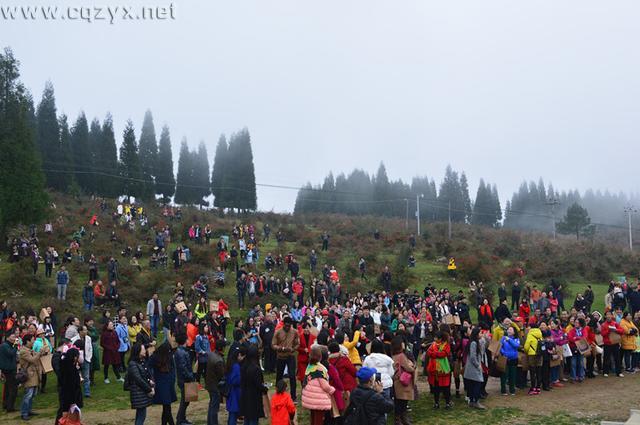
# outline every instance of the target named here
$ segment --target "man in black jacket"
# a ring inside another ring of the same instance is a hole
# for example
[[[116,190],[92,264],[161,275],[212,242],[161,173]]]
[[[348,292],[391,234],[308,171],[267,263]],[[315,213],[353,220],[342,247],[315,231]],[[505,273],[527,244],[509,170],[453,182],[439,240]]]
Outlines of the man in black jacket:
[[[357,388],[353,390],[350,396],[350,405],[345,414],[345,424],[360,423],[359,419],[360,415],[366,416],[368,425],[382,425],[386,424],[386,419],[385,415],[393,411],[394,407],[394,403],[388,396],[383,393],[382,383],[374,378],[377,372],[376,368],[361,367],[356,374],[359,384]]]
[[[512,311],[518,309],[520,301],[521,289],[518,282],[516,281],[515,281],[512,286],[511,297],[511,309]]]
[[[275,329],[275,324],[272,313],[267,313],[265,321],[262,324],[260,328],[260,338],[261,338],[264,350],[264,368],[266,373],[275,373],[276,354],[271,345]]]
[[[505,298],[500,300],[500,304],[497,309],[496,309],[494,314],[495,318],[498,322],[498,323],[502,323],[505,318],[507,318],[511,319],[512,317],[511,313],[508,308],[507,305],[507,299]]]
[[[223,355],[226,344],[225,339],[218,339],[215,344],[215,350],[210,353],[207,359],[207,363],[205,379],[205,385],[210,397],[207,418],[207,425],[218,425],[218,416],[221,398],[220,392],[218,386],[220,382],[224,377],[224,373],[225,365]]]
[[[177,382],[181,395],[179,408],[177,414],[176,425],[192,425],[192,423],[186,419],[186,411],[190,403],[185,401],[185,393],[184,384],[187,382],[192,382],[195,380],[192,367],[190,355],[186,348],[187,336],[185,333],[178,333],[175,338],[178,347],[176,350],[174,355],[176,371]]]

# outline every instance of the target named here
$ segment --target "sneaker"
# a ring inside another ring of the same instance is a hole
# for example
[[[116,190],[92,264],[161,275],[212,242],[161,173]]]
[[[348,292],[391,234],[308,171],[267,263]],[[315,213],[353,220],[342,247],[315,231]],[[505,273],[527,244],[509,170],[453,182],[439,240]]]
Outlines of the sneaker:
[[[123,383],[125,382],[123,381],[125,381],[123,377],[121,377],[116,380]]]
[[[509,394],[510,396],[514,396],[517,394],[514,392]]]
[[[559,388],[565,387],[564,386],[564,384],[560,383],[561,382],[557,382],[551,385],[554,387]]]
[[[608,377],[609,376],[606,372],[605,374],[604,372],[603,377]]]
[[[537,396],[538,395],[541,393],[541,389],[539,388],[535,388],[535,392]]]
[[[30,417],[28,416],[21,416],[22,420],[25,421],[29,421],[30,419]]]
[[[624,377],[625,376],[621,373],[620,373],[616,376],[620,377]]]
[[[439,409],[440,405],[439,407],[439,403],[434,403],[433,408],[434,409]]]
[[[470,407],[481,410],[485,410],[487,408],[479,402],[476,402],[469,405],[472,406]]]
[[[110,380],[109,379],[105,379],[104,382],[106,384],[110,384]]]
[[[446,403],[445,409],[448,410],[453,408],[453,403],[451,402],[447,402],[449,403]]]
[[[528,391],[528,395],[536,395],[536,393],[535,389],[531,389]]]
[[[501,392],[502,397],[503,396],[507,396],[509,394],[506,392]]]

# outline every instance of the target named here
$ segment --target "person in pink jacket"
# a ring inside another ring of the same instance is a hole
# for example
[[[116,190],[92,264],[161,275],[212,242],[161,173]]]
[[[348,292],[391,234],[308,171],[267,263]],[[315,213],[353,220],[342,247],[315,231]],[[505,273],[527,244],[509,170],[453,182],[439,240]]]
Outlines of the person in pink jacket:
[[[311,348],[309,356],[309,362],[305,374],[305,384],[302,391],[302,406],[310,410],[310,420],[311,425],[323,425],[326,411],[331,411],[332,407],[332,396],[336,389],[329,384],[329,380],[328,369],[321,363],[322,357],[322,348],[316,345]]]

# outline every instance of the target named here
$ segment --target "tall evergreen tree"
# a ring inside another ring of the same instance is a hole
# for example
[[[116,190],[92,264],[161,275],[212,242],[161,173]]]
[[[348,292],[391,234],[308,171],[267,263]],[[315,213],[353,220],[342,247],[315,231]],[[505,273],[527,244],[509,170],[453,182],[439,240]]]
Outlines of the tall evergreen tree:
[[[97,167],[99,171],[96,179],[97,183],[98,193],[103,196],[114,198],[123,193],[125,187],[124,180],[112,176],[119,175],[118,155],[113,125],[113,120],[111,114],[107,114],[102,124],[100,145],[97,151]]]
[[[464,218],[460,221],[466,222],[470,219],[472,211],[468,185],[466,174],[463,171],[460,178],[460,201],[464,210]]]
[[[134,128],[132,121],[128,120],[123,133],[123,143],[120,148],[120,159],[119,163],[120,175],[123,181],[124,194],[138,198],[142,198],[146,195],[145,188],[145,182],[142,178],[142,174]]]
[[[145,188],[145,197],[150,198],[155,192],[154,180],[158,172],[158,148],[152,114],[150,110],[147,110],[145,114],[141,131],[139,143],[139,155],[143,178],[146,182],[145,184],[150,186]]]
[[[66,177],[64,171],[69,169],[62,166],[69,167],[69,164],[63,164],[60,155],[60,139],[58,122],[55,101],[54,89],[52,84],[49,80],[45,86],[41,100],[38,106],[36,114],[37,120],[37,143],[45,172],[47,186],[57,190],[65,190]]]
[[[204,198],[208,197],[211,192],[210,187],[210,182],[209,178],[210,174],[207,149],[205,144],[202,141],[199,145],[197,153],[195,152],[193,177],[194,185],[195,203],[201,206],[207,206],[210,204]]]
[[[390,202],[384,202],[389,200],[390,190],[391,189],[390,184],[384,164],[381,162],[373,182],[373,202],[374,200],[373,208],[374,212],[379,215],[390,215]]]
[[[172,154],[172,149],[169,128],[164,126],[161,133],[158,153],[156,177],[156,194],[163,195],[163,202],[169,202],[170,198],[174,195],[176,182],[175,181]]]
[[[100,154],[99,156],[102,140],[102,131],[100,121],[95,117],[91,122],[89,129],[88,143],[89,149],[89,159],[85,165],[92,173],[88,174],[84,177],[90,180],[87,183],[90,189],[90,193],[98,193],[98,179],[99,175],[98,173],[102,171],[99,166],[100,162]]]
[[[229,206],[241,210],[255,210],[257,206],[255,175],[249,130],[245,128],[232,136],[230,140],[229,151],[229,160],[234,166],[226,175],[224,185],[227,189],[229,193]]]
[[[493,226],[498,228],[503,217],[502,212],[500,201],[496,184],[493,184],[491,191],[491,195],[493,207],[494,217],[495,220]]]
[[[174,199],[175,203],[188,205],[194,203],[194,198],[192,194],[192,184],[193,164],[192,155],[189,149],[186,139],[182,139],[179,156],[176,187]]]
[[[81,112],[71,130],[71,150],[73,159],[75,179],[78,183],[81,189],[86,193],[90,193],[93,186],[88,174],[94,171],[90,166],[91,158],[91,151],[89,145],[89,130],[87,120],[84,112]]]
[[[45,190],[45,177],[42,171],[40,157],[35,141],[36,135],[32,112],[34,108],[32,100],[19,79],[19,63],[15,58],[11,50],[7,48],[0,55],[0,153],[0,222],[0,237],[3,241],[9,227],[19,223],[27,224],[40,220],[44,215],[48,200]]]
[[[225,197],[226,193],[224,186],[225,176],[227,172],[228,152],[228,145],[224,134],[220,136],[216,149],[213,166],[212,165],[211,186],[211,192],[214,197],[214,206],[218,208],[224,208],[229,207],[228,202]]]
[[[73,165],[73,159],[71,151],[71,138],[67,116],[64,114],[59,117],[58,126],[60,131],[59,150],[59,163],[56,168],[60,170],[55,178],[54,189],[62,191],[68,191],[72,186],[77,185],[74,178]]]

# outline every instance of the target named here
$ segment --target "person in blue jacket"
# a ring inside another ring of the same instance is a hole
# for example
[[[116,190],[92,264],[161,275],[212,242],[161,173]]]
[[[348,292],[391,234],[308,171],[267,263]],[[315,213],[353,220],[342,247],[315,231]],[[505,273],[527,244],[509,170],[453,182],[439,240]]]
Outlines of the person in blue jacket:
[[[236,425],[240,410],[241,388],[241,364],[246,356],[247,351],[246,346],[242,345],[238,350],[232,351],[231,350],[227,361],[225,378],[228,391],[228,395],[226,397],[226,407],[228,414],[228,425]]]
[[[500,378],[501,384],[501,391],[502,395],[507,395],[506,385],[508,380],[510,394],[515,395],[516,376],[518,360],[518,350],[520,346],[520,341],[513,326],[509,326],[507,329],[507,334],[501,338],[501,343],[500,354],[507,358],[507,362],[506,367]]]
[[[177,400],[177,396],[175,388],[176,378],[175,364],[173,355],[169,343],[165,341],[164,343],[160,345],[150,358],[150,366],[153,374],[153,378],[155,385],[155,392],[152,403],[162,405],[161,425],[175,425],[171,410],[171,404]]]
[[[126,371],[125,355],[130,348],[129,334],[128,329],[128,322],[126,316],[120,316],[119,322],[116,326],[115,330],[119,340],[120,345],[118,350],[121,360],[120,364],[122,372]]]

